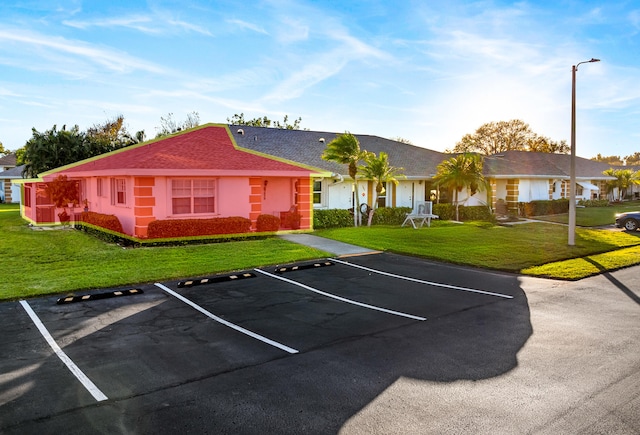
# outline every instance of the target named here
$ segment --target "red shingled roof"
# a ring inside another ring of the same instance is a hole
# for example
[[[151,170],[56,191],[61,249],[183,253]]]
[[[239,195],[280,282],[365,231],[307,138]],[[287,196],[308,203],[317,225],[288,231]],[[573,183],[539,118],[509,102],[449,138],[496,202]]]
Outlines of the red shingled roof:
[[[178,170],[191,171],[195,170],[248,171],[312,171],[276,160],[260,156],[235,148],[225,126],[211,125],[206,125],[202,127],[177,134],[157,141],[135,146],[76,165],[63,171],[72,173],[130,169],[133,174],[136,169],[145,170]]]

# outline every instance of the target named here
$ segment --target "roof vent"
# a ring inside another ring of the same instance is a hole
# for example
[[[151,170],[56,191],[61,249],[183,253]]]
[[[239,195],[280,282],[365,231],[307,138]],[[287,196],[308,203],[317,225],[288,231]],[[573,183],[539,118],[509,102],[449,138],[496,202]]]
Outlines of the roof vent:
[[[323,137],[319,139],[320,144],[321,143],[325,143],[325,137],[324,139]]]
[[[237,132],[238,134],[243,135],[244,135],[244,130],[242,129],[238,129]]]

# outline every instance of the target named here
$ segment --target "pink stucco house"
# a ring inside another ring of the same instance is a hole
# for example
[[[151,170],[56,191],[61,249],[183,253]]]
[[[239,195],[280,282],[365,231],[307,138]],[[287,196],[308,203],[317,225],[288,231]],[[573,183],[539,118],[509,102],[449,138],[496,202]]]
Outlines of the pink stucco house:
[[[312,177],[323,177],[323,171],[240,147],[236,143],[227,125],[208,124],[159,139],[132,146],[44,173],[38,179],[24,180],[23,191],[22,217],[35,224],[49,224],[58,222],[58,213],[47,194],[46,184],[61,175],[77,182],[80,200],[72,208],[73,214],[79,214],[85,207],[94,212],[117,216],[126,234],[139,238],[146,238],[149,223],[155,220],[241,216],[251,220],[254,230],[259,214],[270,214],[278,216],[296,206],[301,215],[300,229],[311,229],[313,208],[312,193]]]

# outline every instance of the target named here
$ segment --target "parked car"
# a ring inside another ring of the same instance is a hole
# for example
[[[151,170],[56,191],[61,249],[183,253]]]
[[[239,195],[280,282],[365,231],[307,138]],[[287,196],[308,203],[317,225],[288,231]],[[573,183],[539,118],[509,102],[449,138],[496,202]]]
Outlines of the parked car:
[[[631,212],[619,213],[615,215],[615,225],[619,228],[623,228],[628,231],[636,231],[640,226],[640,211]]]

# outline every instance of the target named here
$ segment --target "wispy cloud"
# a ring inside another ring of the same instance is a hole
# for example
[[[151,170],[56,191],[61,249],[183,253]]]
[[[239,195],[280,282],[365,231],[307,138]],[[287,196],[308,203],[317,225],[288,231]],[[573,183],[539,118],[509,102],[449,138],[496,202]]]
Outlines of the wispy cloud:
[[[114,18],[110,17],[90,20],[64,20],[62,23],[67,26],[79,29],[86,30],[93,27],[110,28],[126,28],[138,31],[143,33],[155,35],[178,31],[192,32],[207,36],[213,36],[209,30],[196,24],[180,19],[176,18],[171,14],[167,12],[158,12],[156,13],[142,15],[142,14]]]
[[[50,65],[37,63],[31,68],[46,68],[55,69],[59,72],[63,72],[66,68],[58,68],[58,64],[67,62],[69,60],[59,56],[70,56],[77,61],[87,62],[113,72],[122,73],[129,73],[135,71],[144,71],[159,74],[163,74],[167,72],[165,68],[133,57],[124,52],[97,46],[81,41],[14,29],[12,30],[0,30],[0,42],[18,44],[20,52],[31,51],[40,56],[48,59],[51,63]],[[69,75],[75,76],[78,72],[66,67]],[[43,53],[43,49],[52,51]],[[30,62],[34,62],[33,58]]]
[[[268,32],[261,26],[241,20],[237,19],[228,19],[226,22],[242,29],[250,30],[257,33],[268,35]]]

